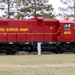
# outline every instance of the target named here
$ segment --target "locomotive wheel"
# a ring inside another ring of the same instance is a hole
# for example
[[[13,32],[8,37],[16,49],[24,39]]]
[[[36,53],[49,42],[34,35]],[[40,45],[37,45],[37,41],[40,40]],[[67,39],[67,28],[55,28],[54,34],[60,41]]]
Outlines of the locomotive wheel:
[[[11,55],[14,55],[16,52],[12,50],[11,53]]]
[[[72,49],[71,49],[74,54],[75,52],[75,48],[74,48]]]
[[[6,54],[9,55],[11,54],[11,48],[8,46],[6,46]]]
[[[60,54],[64,53],[63,48],[62,48],[59,50]]]
[[[75,53],[75,45],[72,45],[71,48],[71,52]]]
[[[11,52],[8,48],[6,51],[7,56],[8,54],[9,56]]]
[[[15,53],[18,53],[18,48],[16,46],[12,46],[11,53],[11,55],[15,55]]]
[[[60,54],[64,53],[64,49],[66,49],[64,47],[60,45],[59,48],[58,46],[59,52]]]
[[[27,50],[30,54],[32,51],[31,47],[27,47]]]
[[[53,52],[57,54],[59,53],[59,49],[57,49]]]
[[[63,50],[60,50],[60,54],[64,53]]]
[[[74,54],[75,52],[75,51],[73,52]]]

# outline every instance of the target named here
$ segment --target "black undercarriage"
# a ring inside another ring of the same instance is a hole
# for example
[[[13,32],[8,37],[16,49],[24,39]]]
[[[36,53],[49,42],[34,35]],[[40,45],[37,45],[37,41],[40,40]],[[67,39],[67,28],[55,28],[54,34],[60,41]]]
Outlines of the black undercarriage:
[[[4,53],[8,55],[14,55],[14,54],[19,52],[20,51],[25,51],[30,53],[35,52],[37,52],[37,44],[38,42],[27,42],[23,43],[22,42],[14,43],[2,43],[4,42],[0,43],[0,53]],[[75,42],[39,42],[40,43],[41,45],[41,52],[44,52],[48,51],[58,54],[58,53],[71,52],[75,53]]]

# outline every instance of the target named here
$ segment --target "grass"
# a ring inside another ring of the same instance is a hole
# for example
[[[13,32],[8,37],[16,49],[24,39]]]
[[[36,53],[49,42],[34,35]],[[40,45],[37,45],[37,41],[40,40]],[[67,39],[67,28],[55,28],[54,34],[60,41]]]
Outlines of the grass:
[[[51,54],[53,55],[42,55],[40,56],[36,55],[32,55],[18,56],[0,56],[0,64],[18,64],[22,65],[20,64],[24,65],[29,64],[29,65],[36,64],[56,64],[61,63],[59,64],[64,63],[75,63],[75,55],[73,54],[53,54],[55,55]]]
[[[48,68],[45,67],[43,68],[19,68],[13,69],[5,68],[1,69],[0,67],[0,75],[75,75],[75,68],[52,68],[46,67]]]
[[[50,54],[52,55],[40,55],[42,56],[34,55],[27,55],[23,56],[25,55],[21,56],[0,56],[0,65],[3,64],[10,65],[8,64],[17,65],[29,65],[44,64],[59,64],[63,63],[61,64],[66,63],[75,63],[75,55],[73,54],[56,54],[58,55],[54,54]],[[11,67],[0,67],[0,75],[75,75],[75,67],[28,67],[30,68],[26,67],[14,67],[14,69],[11,65]]]

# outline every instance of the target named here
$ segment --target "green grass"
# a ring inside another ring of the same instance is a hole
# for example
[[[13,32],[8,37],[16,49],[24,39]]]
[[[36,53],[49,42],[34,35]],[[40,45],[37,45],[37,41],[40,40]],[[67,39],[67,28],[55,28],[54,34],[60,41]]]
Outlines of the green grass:
[[[1,64],[10,65],[8,64],[15,65],[28,65],[43,64],[59,64],[63,63],[61,64],[66,63],[75,63],[75,54],[53,54],[49,55],[40,55],[42,56],[34,55],[27,55],[23,56],[25,55],[21,56],[22,55],[18,56],[0,56],[0,66]],[[14,67],[10,66],[12,67],[0,67],[0,75],[75,75],[75,67],[28,67],[30,68],[26,67]]]
[[[37,55],[32,55],[18,56],[0,56],[0,64],[23,64],[21,65],[26,64],[30,64],[28,65],[37,64],[50,64],[61,63],[59,64],[64,63],[75,63],[75,54],[56,54],[58,55],[54,54],[55,55],[51,54],[53,55],[43,55],[39,56]]]

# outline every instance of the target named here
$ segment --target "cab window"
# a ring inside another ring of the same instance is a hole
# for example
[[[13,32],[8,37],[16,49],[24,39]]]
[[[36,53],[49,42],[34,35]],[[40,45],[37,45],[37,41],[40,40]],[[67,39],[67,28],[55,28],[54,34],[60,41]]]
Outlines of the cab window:
[[[71,24],[64,24],[64,30],[70,30],[71,28]]]

